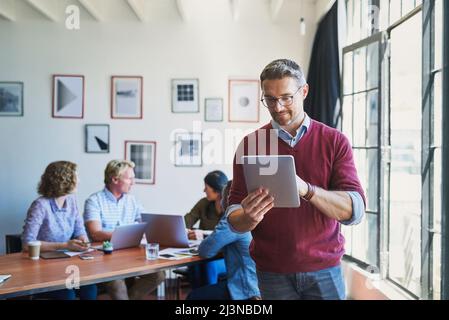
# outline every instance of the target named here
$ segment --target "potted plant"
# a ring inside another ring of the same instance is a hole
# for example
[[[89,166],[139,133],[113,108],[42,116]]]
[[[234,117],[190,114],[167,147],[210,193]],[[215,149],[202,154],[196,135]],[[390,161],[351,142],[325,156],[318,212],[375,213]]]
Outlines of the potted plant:
[[[103,252],[106,254],[111,254],[113,250],[113,246],[111,242],[107,241],[104,241],[103,244]]]

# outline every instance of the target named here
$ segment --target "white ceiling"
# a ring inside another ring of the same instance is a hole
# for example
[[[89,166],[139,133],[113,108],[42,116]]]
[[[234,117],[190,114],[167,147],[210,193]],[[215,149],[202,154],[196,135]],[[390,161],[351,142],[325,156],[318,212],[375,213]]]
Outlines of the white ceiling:
[[[65,9],[70,5],[75,5],[80,8],[81,20],[89,20],[101,22],[136,21],[144,22],[161,21],[171,21],[175,20],[187,22],[193,22],[197,20],[207,19],[217,22],[230,19],[237,22],[268,17],[274,23],[281,22],[285,19],[297,18],[301,16],[316,21],[316,10],[311,11],[310,7],[324,0],[0,0],[0,19],[16,22],[32,20],[45,20],[57,22],[63,22],[66,18]],[[291,12],[290,8],[292,3],[296,4],[300,3],[300,8],[304,7],[304,12]]]

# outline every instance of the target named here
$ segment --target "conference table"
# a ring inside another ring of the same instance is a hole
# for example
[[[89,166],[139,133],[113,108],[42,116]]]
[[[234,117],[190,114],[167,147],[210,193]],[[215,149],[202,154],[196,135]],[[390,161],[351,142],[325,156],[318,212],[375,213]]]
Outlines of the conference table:
[[[0,256],[0,274],[10,274],[11,278],[0,284],[0,300],[62,289],[66,289],[66,283],[73,284],[75,279],[79,279],[80,286],[105,282],[153,273],[158,271],[186,266],[213,260],[217,258],[206,259],[196,256],[175,260],[160,259],[150,261],[146,259],[145,248],[141,246],[132,248],[117,250],[110,254],[105,254],[99,250],[89,253],[94,256],[94,260],[82,260],[77,256],[61,259],[47,259],[31,260],[26,253],[19,253]]]

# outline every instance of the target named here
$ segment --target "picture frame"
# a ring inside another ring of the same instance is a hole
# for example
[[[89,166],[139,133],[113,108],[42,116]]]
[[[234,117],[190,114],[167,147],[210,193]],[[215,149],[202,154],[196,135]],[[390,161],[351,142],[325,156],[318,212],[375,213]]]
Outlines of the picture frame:
[[[156,182],[156,147],[157,143],[154,141],[125,141],[125,159],[135,163],[134,173],[135,171],[135,183],[140,184],[154,185]]]
[[[259,80],[229,80],[229,89],[228,93],[229,97],[228,104],[228,118],[229,122],[256,123],[260,122],[260,89]]]
[[[223,120],[223,99],[221,98],[206,98],[205,101],[205,121],[208,122],[222,122]]]
[[[202,133],[175,133],[175,167],[202,167]]]
[[[0,81],[0,116],[15,117],[22,117],[24,114],[24,105],[23,101],[24,91],[24,82],[6,82]]]
[[[110,153],[110,126],[107,124],[85,124],[85,153]]]
[[[61,118],[84,119],[85,88],[85,79],[83,75],[53,75],[53,91],[52,114],[52,118]]]
[[[111,119],[143,119],[143,76],[111,76]]]
[[[172,79],[171,91],[172,97],[172,113],[199,113],[199,79]]]

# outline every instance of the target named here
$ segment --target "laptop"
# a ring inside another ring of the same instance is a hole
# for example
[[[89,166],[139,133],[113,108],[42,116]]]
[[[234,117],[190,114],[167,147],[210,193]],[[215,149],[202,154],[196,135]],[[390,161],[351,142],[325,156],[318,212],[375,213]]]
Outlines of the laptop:
[[[174,248],[187,248],[194,244],[188,240],[184,218],[184,216],[178,215],[156,214],[148,213],[141,214],[143,222],[147,223],[147,227],[145,232],[147,243],[159,243],[160,246]]]
[[[112,234],[111,241],[114,250],[116,250],[139,246],[142,240],[146,227],[147,223],[141,223],[137,224],[133,224],[120,226],[116,227]],[[98,249],[102,248],[101,244]]]

